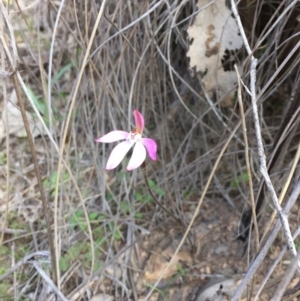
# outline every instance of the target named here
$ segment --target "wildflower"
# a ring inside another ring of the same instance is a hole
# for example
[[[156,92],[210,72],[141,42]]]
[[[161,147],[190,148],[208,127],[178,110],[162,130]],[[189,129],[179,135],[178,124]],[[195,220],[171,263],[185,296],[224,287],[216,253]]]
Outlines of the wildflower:
[[[125,140],[117,145],[112,151],[107,162],[106,169],[109,170],[116,168],[121,162],[130,149],[134,146],[133,152],[130,160],[127,167],[127,170],[130,171],[137,168],[145,161],[147,152],[152,160],[156,161],[157,144],[153,139],[147,138],[142,138],[142,134],[144,129],[144,118],[138,110],[134,110],[133,113],[135,119],[135,123],[136,127],[133,131],[129,132],[121,131],[120,130],[112,131],[105,135],[95,140],[96,142],[109,143],[115,142],[121,140]]]

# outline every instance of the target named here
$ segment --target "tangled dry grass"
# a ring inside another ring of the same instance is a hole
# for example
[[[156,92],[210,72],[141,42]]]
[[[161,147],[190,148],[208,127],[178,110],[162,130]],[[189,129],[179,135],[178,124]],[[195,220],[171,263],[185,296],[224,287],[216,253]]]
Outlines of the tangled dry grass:
[[[206,243],[199,241],[198,225],[213,225],[213,234],[241,251],[235,255],[240,268],[234,267],[235,274],[225,275],[243,277],[251,260],[264,244],[262,240],[258,249],[250,242],[245,257],[243,244],[232,240],[238,235],[238,224],[244,211],[251,207],[248,172],[245,157],[245,144],[242,127],[238,127],[232,140],[227,140],[241,119],[238,103],[225,109],[216,98],[213,107],[208,103],[198,78],[192,78],[186,53],[190,44],[185,30],[192,24],[197,9],[195,1],[116,1],[19,1],[11,3],[1,0],[1,43],[7,47],[12,59],[7,58],[7,49],[1,49],[1,71],[3,92],[1,96],[2,120],[5,126],[1,134],[0,163],[0,210],[1,214],[0,279],[0,300],[105,300],[105,293],[108,300],[144,300],[152,287],[138,282],[146,270],[146,262],[153,259],[149,254],[161,252],[156,247],[157,241],[167,237],[174,241],[183,235],[182,229],[163,211],[152,203],[139,170],[128,174],[125,161],[114,171],[106,172],[104,168],[112,146],[96,144],[94,139],[113,129],[128,129],[132,127],[132,110],[137,109],[143,113],[147,123],[146,135],[155,139],[159,145],[158,161],[147,166],[151,186],[160,201],[188,227],[209,176],[213,174],[213,179],[205,195],[205,199],[185,245],[191,256],[181,253],[177,262],[186,261],[188,265],[174,269],[187,283],[191,282],[195,288],[194,298],[181,296],[178,300],[196,300],[196,293],[203,284],[204,274],[223,274],[224,262],[218,257],[207,263],[203,272],[201,262],[208,260],[204,248],[213,251],[215,241],[205,234]],[[299,140],[299,113],[292,117],[299,107],[299,21],[300,7],[297,1],[263,2],[243,0],[238,6],[245,31],[258,62],[256,88],[261,127],[267,158],[278,148],[270,173],[277,193],[288,186],[287,200],[299,178],[299,167],[291,179],[287,175],[296,157]],[[46,212],[49,218],[51,231],[47,226],[31,150],[24,132],[22,116],[10,114],[7,106],[19,107],[11,72],[19,71],[19,85],[27,91],[27,95],[23,94],[32,132],[35,150],[47,201]],[[243,106],[250,114],[245,116],[254,193],[258,192],[260,176],[258,154],[249,95],[243,91]],[[252,300],[273,262],[286,243],[282,237],[278,236],[253,283],[253,289],[245,299]],[[274,285],[284,277],[290,257],[287,253],[271,276],[266,278],[267,287],[257,300],[270,300],[275,290]],[[237,55],[244,68],[243,81],[249,87],[249,60],[244,50]],[[272,208],[270,204],[259,221],[260,237],[270,224]],[[298,228],[298,209],[295,205],[289,219],[293,234]],[[151,298],[176,300],[173,294],[163,295],[158,288]],[[188,276],[199,263],[201,267],[197,283]],[[53,237],[55,253],[50,255],[49,230]],[[213,169],[222,149],[229,142],[217,168]],[[288,296],[295,294],[295,282],[289,281],[292,286]],[[16,58],[13,49],[15,45],[18,53]],[[166,256],[172,257],[173,248],[170,252]],[[55,259],[52,267],[49,258]]]

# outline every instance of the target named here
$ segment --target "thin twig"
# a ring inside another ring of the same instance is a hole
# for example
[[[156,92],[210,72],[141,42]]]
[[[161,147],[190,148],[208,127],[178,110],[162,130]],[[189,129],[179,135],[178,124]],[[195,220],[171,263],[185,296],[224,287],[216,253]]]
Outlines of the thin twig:
[[[56,275],[57,275],[55,262],[55,251],[49,214],[48,204],[46,198],[43,184],[42,180],[39,166],[36,152],[33,139],[31,133],[30,127],[26,113],[24,101],[21,92],[18,80],[17,74],[15,72],[12,77],[13,79],[14,86],[19,104],[24,124],[27,135],[27,137],[31,152],[35,168],[35,171],[41,196],[43,207],[43,211],[45,219],[47,230],[48,241],[51,253],[51,260],[53,275],[54,282],[56,283]]]
[[[256,79],[256,70],[257,60],[252,55],[251,62],[250,76],[251,82],[250,84],[251,88],[251,97],[253,109],[253,114],[255,127],[256,137],[258,145],[258,153],[260,161],[260,171],[265,181],[267,187],[270,193],[273,204],[280,218],[285,236],[291,253],[293,257],[297,256],[296,248],[293,241],[287,216],[286,212],[283,211],[277,197],[276,192],[272,183],[268,172],[262,139],[260,126],[258,113],[256,101],[256,89],[255,85]],[[298,272],[300,276],[300,266],[298,263]]]

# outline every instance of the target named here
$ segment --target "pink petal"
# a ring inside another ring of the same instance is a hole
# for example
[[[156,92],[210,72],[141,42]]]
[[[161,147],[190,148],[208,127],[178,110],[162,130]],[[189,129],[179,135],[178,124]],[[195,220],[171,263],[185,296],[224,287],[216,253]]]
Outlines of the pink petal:
[[[144,129],[144,118],[142,114],[137,110],[134,110],[133,112],[135,120],[136,128],[141,135]]]
[[[146,148],[150,157],[153,161],[156,161],[157,157],[156,156],[157,150],[157,146],[156,142],[152,139],[148,138],[142,138],[141,140],[143,144]]]
[[[139,141],[137,141],[135,146],[133,150],[132,156],[128,164],[127,169],[129,171],[130,171],[137,168],[145,161],[146,157],[146,150],[143,144]]]
[[[129,134],[128,132],[116,130],[117,131],[112,131],[105,135],[95,140],[96,142],[109,143],[115,142],[120,140],[127,139],[127,138]]]
[[[121,162],[130,149],[133,145],[133,144],[131,141],[127,140],[118,144],[112,151],[109,157],[106,167],[107,170],[110,170],[116,168]]]

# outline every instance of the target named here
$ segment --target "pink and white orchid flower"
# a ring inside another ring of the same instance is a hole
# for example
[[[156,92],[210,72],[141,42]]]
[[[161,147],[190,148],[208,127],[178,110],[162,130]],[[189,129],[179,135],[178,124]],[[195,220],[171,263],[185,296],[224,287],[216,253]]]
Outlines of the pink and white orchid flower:
[[[146,150],[152,160],[156,161],[157,144],[153,139],[147,138],[142,138],[142,134],[144,129],[144,118],[138,110],[134,110],[133,113],[135,119],[135,123],[136,127],[133,131],[129,132],[121,131],[120,130],[112,131],[105,135],[95,140],[96,142],[109,143],[115,142],[121,140],[125,140],[117,145],[112,151],[107,162],[106,169],[109,170],[116,168],[121,162],[130,149],[134,146],[133,152],[130,160],[127,167],[127,170],[130,171],[137,168],[145,161],[146,157]]]

